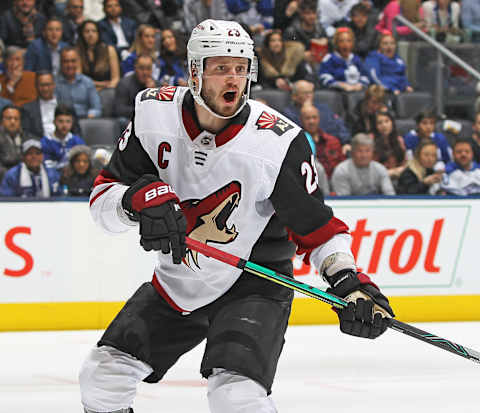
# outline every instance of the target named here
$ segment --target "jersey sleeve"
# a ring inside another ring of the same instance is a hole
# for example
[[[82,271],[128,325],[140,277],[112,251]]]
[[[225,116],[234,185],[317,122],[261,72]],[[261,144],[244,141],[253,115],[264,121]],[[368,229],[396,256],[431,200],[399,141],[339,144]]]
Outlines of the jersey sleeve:
[[[137,225],[128,219],[121,206],[121,200],[128,187],[144,174],[153,174],[158,176],[158,171],[149,155],[147,154],[135,132],[135,112],[130,122],[118,140],[117,146],[108,164],[100,173],[96,179],[94,184],[94,188],[90,197],[90,210],[94,221],[109,233],[120,233],[126,231]]]
[[[288,230],[290,237],[297,245],[297,254],[306,254],[307,263],[310,252],[321,246],[338,234],[348,233],[348,226],[333,215],[332,209],[325,204],[321,189],[318,184],[318,179],[313,155],[311,151],[305,134],[302,130],[291,144],[284,159],[272,193],[269,198],[279,219]]]

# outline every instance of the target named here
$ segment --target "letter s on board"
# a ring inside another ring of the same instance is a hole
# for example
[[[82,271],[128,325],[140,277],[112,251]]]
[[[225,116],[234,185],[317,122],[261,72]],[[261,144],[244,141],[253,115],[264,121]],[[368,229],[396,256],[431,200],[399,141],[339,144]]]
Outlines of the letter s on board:
[[[28,252],[14,243],[14,239],[15,235],[20,234],[31,234],[31,228],[27,227],[14,227],[7,232],[5,236],[5,244],[8,249],[15,254],[19,255],[25,262],[24,267],[18,270],[13,270],[6,268],[3,275],[15,277],[25,276],[32,270],[34,261],[32,255]]]

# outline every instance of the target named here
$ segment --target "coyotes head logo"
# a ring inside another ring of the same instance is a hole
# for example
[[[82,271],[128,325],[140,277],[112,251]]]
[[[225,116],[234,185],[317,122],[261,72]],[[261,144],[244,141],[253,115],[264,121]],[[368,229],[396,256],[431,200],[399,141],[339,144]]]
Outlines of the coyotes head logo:
[[[223,244],[230,243],[237,237],[238,233],[234,224],[228,227],[227,221],[234,210],[239,204],[241,196],[241,184],[237,181],[233,181],[201,200],[196,199],[183,201],[180,205],[187,219],[187,235],[191,238],[204,243],[213,242]],[[191,262],[193,262],[197,268],[200,268],[198,261],[198,253],[195,251],[187,250],[187,254],[184,261],[187,266],[192,268]]]

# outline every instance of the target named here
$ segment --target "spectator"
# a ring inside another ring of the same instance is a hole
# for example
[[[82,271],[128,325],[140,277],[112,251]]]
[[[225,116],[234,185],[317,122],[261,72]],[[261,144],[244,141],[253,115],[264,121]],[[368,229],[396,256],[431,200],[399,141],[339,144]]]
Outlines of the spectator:
[[[101,102],[93,81],[88,77],[77,72],[79,67],[79,58],[78,51],[72,47],[65,47],[61,53],[61,72],[58,77],[56,91],[57,99],[68,105],[73,107],[77,116],[81,118],[93,118],[101,116]]]
[[[352,53],[354,47],[355,39],[352,30],[346,27],[340,27],[336,32],[333,38],[334,53],[327,54],[322,61],[319,70],[320,83],[325,87],[338,89],[347,92],[360,91],[369,85],[368,73],[365,69],[360,57]]]
[[[4,64],[3,59],[5,52],[5,47],[3,42],[1,38],[0,39],[0,74],[4,73]]]
[[[0,96],[11,101],[14,105],[19,106],[36,99],[35,80],[35,73],[27,71],[24,71],[24,51],[20,48],[16,46],[10,46],[6,48],[5,59],[5,64],[6,68],[5,73],[0,75]]]
[[[45,71],[51,72],[56,76],[59,71],[60,65],[60,52],[63,47],[67,46],[67,43],[61,41],[62,35],[62,23],[58,18],[54,17],[47,21],[42,37],[34,40],[29,45],[25,57],[25,70],[34,72]]]
[[[85,145],[84,140],[80,137],[71,133],[74,115],[72,109],[65,105],[58,105],[55,111],[55,117],[54,122],[55,126],[55,130],[53,134],[43,136],[41,140],[42,151],[44,155],[45,164],[50,168],[55,168],[60,171],[64,168],[68,161],[68,151],[73,147],[77,145]]]
[[[476,112],[474,117],[474,121],[472,127],[472,145],[474,152],[474,158],[476,162],[480,162],[480,112]]]
[[[7,171],[4,176],[0,188],[0,196],[11,197],[29,197],[48,198],[52,196],[58,195],[59,187],[59,173],[54,169],[47,168],[43,163],[43,156],[40,142],[36,140],[31,139],[26,141],[22,145],[22,162]]]
[[[355,4],[359,3],[359,0],[318,0],[317,7],[317,12],[320,17],[320,22],[326,31],[327,37],[332,37],[336,32],[336,27],[348,24],[350,13],[350,11]]]
[[[157,62],[159,54],[155,47],[155,30],[152,26],[141,24],[137,29],[134,41],[131,48],[129,49],[130,53],[127,57],[122,60],[121,65],[121,71],[123,76],[126,76],[134,71],[134,63],[137,57],[137,56],[147,54],[151,56],[154,63],[152,75],[154,79],[158,79],[160,72],[160,68],[158,62]]]
[[[310,104],[302,106],[301,113],[301,125],[304,129],[311,137],[315,146],[316,157],[322,165],[328,178],[330,178],[335,167],[341,162],[345,160],[345,156],[342,152],[342,146],[339,139],[336,137],[324,132],[319,126],[320,124],[320,115],[318,109],[314,106]]]
[[[184,0],[183,4],[184,22],[184,27],[186,32],[189,33],[201,22],[207,19],[212,19],[212,0]]]
[[[396,52],[396,41],[391,33],[385,32],[380,36],[378,51],[371,51],[364,62],[369,74],[371,82],[380,85],[389,91],[397,95],[403,92],[412,92],[413,90],[408,81],[406,74],[406,63],[400,58]]]
[[[374,148],[374,160],[385,166],[392,181],[395,184],[398,178],[405,168],[406,162],[406,148],[402,137],[398,135],[395,123],[394,115],[388,111],[380,111],[376,113],[375,122],[373,126]]]
[[[435,195],[440,189],[440,182],[442,178],[443,172],[438,170],[437,172],[433,169],[437,161],[437,146],[431,139],[427,138],[422,140],[415,149],[414,156],[411,160],[409,160],[405,169],[400,176],[397,185],[398,190],[397,193],[402,194],[428,194]]]
[[[118,56],[114,47],[106,44],[100,40],[99,31],[97,23],[91,20],[85,20],[79,27],[79,35],[76,46],[79,53],[81,72],[93,80],[97,91],[100,91],[105,88],[115,88],[120,80],[120,70]]]
[[[6,170],[17,164],[21,159],[21,146],[24,141],[34,138],[33,136],[23,130],[21,123],[21,109],[12,105],[8,105],[3,108],[1,114],[0,137],[0,182]]]
[[[55,109],[58,103],[55,93],[55,81],[51,72],[45,71],[37,72],[36,81],[36,86],[38,97],[37,99],[22,106],[22,125],[24,130],[39,138],[45,135],[49,135],[53,134],[55,128],[54,123],[54,115]],[[75,120],[73,130],[78,133],[80,129],[77,121]]]
[[[101,41],[108,45],[114,46],[119,56],[122,56],[122,52],[129,49],[134,40],[137,23],[133,20],[123,15],[123,11],[121,6],[119,0],[103,0],[103,6],[106,16],[98,22],[98,25],[100,32]]]
[[[64,16],[63,23],[63,41],[73,46],[75,45],[78,37],[78,28],[83,22],[85,18],[84,13],[84,0],[67,0],[66,12]]]
[[[348,113],[348,122],[353,135],[360,133],[372,133],[375,122],[375,115],[378,110],[388,110],[386,91],[382,86],[376,85],[370,85],[365,92],[365,96],[362,100],[358,102],[352,113]]]
[[[275,29],[268,33],[265,37],[262,47],[259,52],[260,76],[260,82],[264,87],[271,88],[276,88],[287,91],[291,91],[291,82],[295,82],[296,80],[309,78],[304,60],[304,47],[300,42],[292,41],[283,42],[281,30]]]
[[[162,86],[187,86],[186,61],[186,50],[185,43],[178,34],[170,29],[166,29],[162,31],[159,62],[160,69],[159,82]]]
[[[375,22],[369,19],[370,11],[371,9],[366,6],[362,3],[359,3],[351,8],[351,20],[348,25],[353,32],[355,37],[355,45],[353,51],[358,56],[363,59],[376,47],[377,41],[377,35],[378,33],[375,28]]]
[[[439,162],[434,169],[439,170],[443,169],[448,162],[450,162],[452,154],[452,150],[445,136],[441,133],[435,131],[435,126],[437,118],[433,110],[434,109],[426,109],[415,116],[416,125],[416,129],[411,131],[404,136],[404,140],[407,151],[407,159],[411,159],[414,151],[419,142],[423,139],[429,138],[434,141],[438,148],[438,156]]]
[[[308,63],[319,64],[328,50],[328,42],[325,31],[319,21],[316,11],[316,3],[311,0],[303,0],[299,7],[299,19],[296,19],[291,26],[286,29],[284,33],[284,40],[299,41],[305,46],[305,59]]]
[[[99,171],[93,168],[91,157],[92,156],[91,149],[85,145],[76,145],[68,153],[69,163],[64,168],[61,174],[60,181],[60,185],[64,193],[69,196],[89,196],[92,190],[95,179],[99,172]]]
[[[395,191],[387,171],[383,165],[373,160],[373,150],[374,146],[373,139],[365,134],[361,133],[354,136],[352,140],[352,147],[351,158],[342,162],[335,168],[331,179],[332,189],[336,195],[371,195],[376,194],[391,195],[395,195]]]
[[[291,97],[291,104],[284,109],[283,114],[292,121],[299,125],[301,124],[300,113],[301,109],[304,104],[313,104],[318,109],[320,116],[320,128],[329,134],[338,137],[343,145],[349,147],[348,143],[350,142],[351,138],[350,132],[347,128],[342,118],[331,110],[329,106],[314,99],[314,84],[305,80],[299,80],[292,84]]]
[[[451,3],[451,0],[428,0],[423,3],[422,7],[424,11],[425,19],[428,28],[432,36],[439,42],[451,41],[459,42],[461,38],[460,21],[460,4],[455,1]]]
[[[468,139],[457,139],[453,146],[453,160],[446,165],[445,172],[441,185],[442,190],[449,194],[464,196],[476,194],[480,194],[480,165],[473,160],[473,149],[471,143]]]
[[[392,33],[401,40],[416,40],[416,36],[411,29],[403,25],[394,18],[400,14],[412,23],[418,28],[423,31],[427,31],[427,25],[424,19],[424,14],[423,9],[420,4],[420,0],[392,0],[384,9],[382,17],[376,26],[376,28],[381,34],[385,31]]]
[[[150,0],[123,0],[122,5],[125,15],[134,18],[139,25],[146,24],[160,29],[160,30],[168,28],[179,29],[181,26],[181,19],[179,13],[181,9],[180,3],[175,0],[164,0],[160,1]]]
[[[152,88],[158,86],[158,84],[152,77],[152,67],[153,63],[150,55],[140,55],[136,58],[134,75],[126,76],[121,79],[115,91],[115,103],[114,110],[115,116],[123,118],[123,123],[130,119],[133,113],[135,102],[135,97],[138,92],[146,88]]]
[[[3,13],[0,17],[0,37],[7,46],[17,46],[21,48],[26,48],[30,42],[41,35],[46,22],[46,17],[37,11],[35,4],[35,0],[14,0],[12,7]]]
[[[477,0],[462,0],[461,7],[461,14],[462,24],[467,33],[467,38],[471,41],[476,43],[480,42],[480,2]]]
[[[301,2],[297,0],[274,0],[273,23],[273,29],[279,29],[284,30],[289,27],[298,16],[298,12],[299,6]]]

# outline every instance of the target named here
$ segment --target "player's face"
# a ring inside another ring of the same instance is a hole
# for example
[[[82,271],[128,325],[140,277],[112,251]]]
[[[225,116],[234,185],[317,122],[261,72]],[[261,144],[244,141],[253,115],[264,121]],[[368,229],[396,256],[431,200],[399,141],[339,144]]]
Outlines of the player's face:
[[[95,24],[91,23],[87,23],[84,27],[82,33],[82,35],[87,45],[91,46],[95,45],[98,41],[99,39],[99,34]]]
[[[242,96],[247,84],[248,64],[248,59],[236,57],[211,57],[206,59],[205,67],[203,73],[203,82],[201,95],[206,104],[216,113],[223,116],[230,116],[234,114],[240,105]]]
[[[76,173],[83,175],[86,173],[90,165],[90,162],[88,156],[84,153],[79,153],[75,158],[73,162],[73,167]]]
[[[421,150],[419,154],[419,159],[418,159],[421,165],[425,168],[429,169],[433,169],[433,168],[437,161],[437,149],[436,145],[425,145]]]
[[[395,39],[391,36],[384,36],[381,41],[379,46],[380,52],[381,53],[390,58],[391,58],[395,55],[396,49],[396,43]]]
[[[431,118],[423,118],[418,125],[418,131],[421,137],[425,138],[430,136],[434,131],[435,129],[435,119]]]
[[[72,116],[68,115],[60,115],[55,118],[54,122],[56,129],[56,133],[57,137],[65,137],[71,130],[73,122]]]
[[[28,169],[34,171],[38,171],[42,162],[43,162],[43,155],[40,149],[33,147],[32,146],[23,156],[23,160]]]
[[[62,26],[61,22],[57,21],[50,21],[46,27],[45,30],[45,37],[48,43],[55,46],[58,45],[59,41],[61,40],[62,34]]]
[[[2,125],[5,130],[9,133],[12,134],[16,134],[20,129],[20,114],[18,110],[13,108],[11,109],[7,109],[3,112]]]
[[[473,152],[471,146],[467,143],[459,143],[454,146],[453,155],[454,161],[464,169],[468,169],[472,163],[473,157]]]
[[[339,54],[344,57],[348,57],[352,51],[353,49],[353,40],[351,34],[347,32],[345,33],[341,33],[338,37],[336,48]]]
[[[144,47],[148,50],[153,50],[155,46],[155,32],[154,30],[150,28],[146,28],[143,32],[141,36],[141,40],[143,44]]]
[[[376,120],[376,125],[377,129],[382,136],[387,136],[391,133],[393,129],[393,125],[391,120],[388,116],[378,114]]]
[[[355,165],[360,168],[365,167],[369,165],[373,158],[373,147],[370,145],[358,145],[352,152],[352,159]]]

